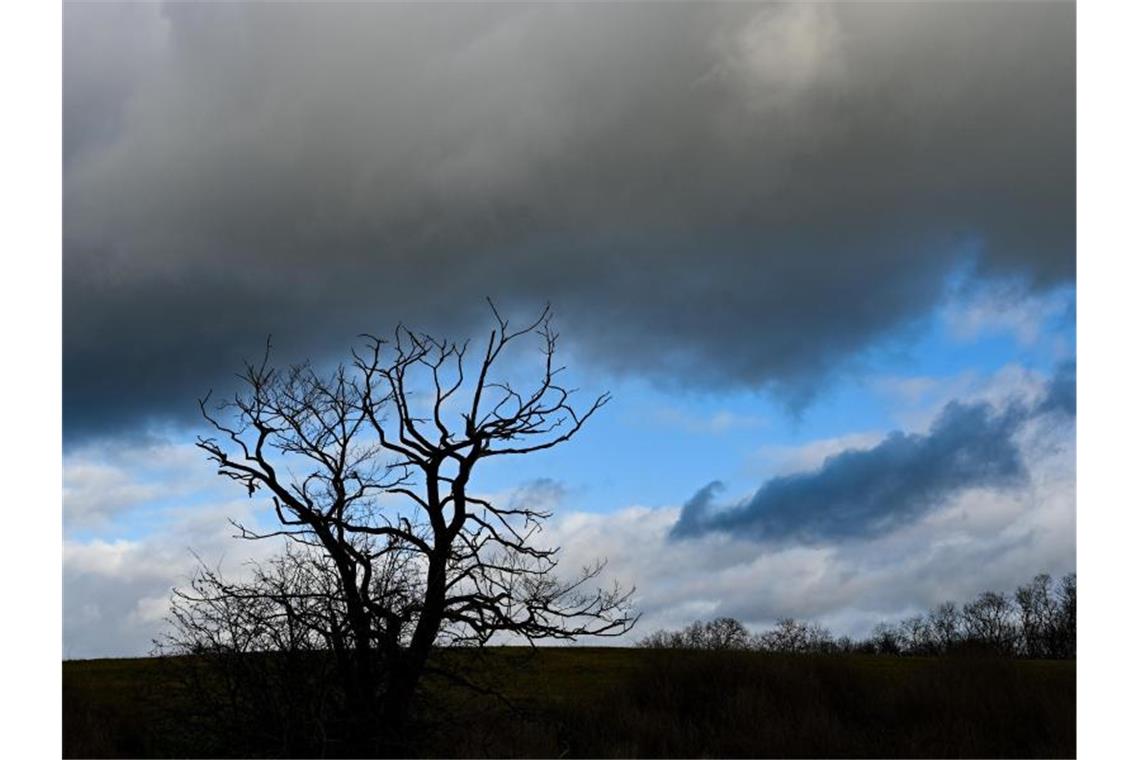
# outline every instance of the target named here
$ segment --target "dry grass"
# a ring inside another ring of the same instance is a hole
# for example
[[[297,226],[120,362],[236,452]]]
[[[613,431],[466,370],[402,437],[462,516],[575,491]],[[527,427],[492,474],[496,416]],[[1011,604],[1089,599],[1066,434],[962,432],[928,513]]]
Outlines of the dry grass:
[[[866,656],[806,656],[588,648],[559,648],[534,651],[511,649],[490,650],[482,659],[459,654],[474,673],[494,680],[514,707],[437,683],[428,684],[421,715],[425,717],[410,751],[422,756],[630,757],[1073,757],[1076,751],[1076,667],[1074,661],[1022,661],[974,658],[925,659]],[[171,678],[170,663],[143,659],[66,662],[64,666],[64,757],[112,757],[216,756],[230,754],[187,718],[190,706]]]

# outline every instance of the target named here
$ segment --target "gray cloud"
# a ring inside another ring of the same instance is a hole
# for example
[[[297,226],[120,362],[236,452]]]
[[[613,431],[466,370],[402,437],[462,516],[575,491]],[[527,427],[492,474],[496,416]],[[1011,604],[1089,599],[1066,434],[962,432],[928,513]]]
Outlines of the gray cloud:
[[[297,354],[338,354],[354,334],[403,319],[431,329],[474,333],[487,294],[512,311],[552,299],[575,351],[595,367],[703,387],[762,386],[802,403],[825,377],[875,339],[929,310],[970,245],[980,274],[1022,275],[1034,287],[1072,278],[1074,266],[1074,10],[1066,4],[392,6],[387,4],[188,4],[122,6],[69,4],[65,7],[64,419],[69,431],[120,429],[150,416],[192,415],[196,396],[225,377],[272,332]]]
[[[1067,362],[1053,375],[1041,399],[1034,404],[1013,403],[1002,410],[987,402],[946,404],[926,434],[894,432],[873,448],[850,450],[830,456],[815,471],[771,478],[746,500],[727,507],[715,505],[715,496],[723,487],[716,481],[699,490],[684,506],[670,534],[676,539],[711,532],[724,532],[763,541],[794,540],[811,543],[881,535],[923,516],[962,490],[980,488],[999,489],[1023,484],[1028,473],[1016,437],[1031,420],[1056,416],[1069,421],[1075,413],[1075,365]]]

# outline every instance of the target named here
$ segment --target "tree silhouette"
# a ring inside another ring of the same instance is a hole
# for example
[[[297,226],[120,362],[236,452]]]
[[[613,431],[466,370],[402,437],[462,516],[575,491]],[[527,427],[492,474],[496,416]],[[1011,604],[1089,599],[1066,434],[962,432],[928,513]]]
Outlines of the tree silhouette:
[[[817,653],[829,650],[833,644],[830,632],[818,624],[787,618],[778,621],[776,627],[757,636],[754,645],[758,650],[787,653]]]
[[[747,648],[749,644],[747,629],[736,618],[720,617],[708,622],[695,621],[680,631],[659,630],[642,639],[639,643],[640,647],[663,649],[739,650]]]
[[[274,631],[261,646],[288,650],[304,640],[333,653],[343,698],[341,721],[352,753],[381,751],[402,734],[416,690],[425,674],[439,670],[431,651],[441,645],[483,645],[503,635],[525,641],[625,634],[635,622],[628,603],[631,591],[591,588],[604,564],[596,562],[566,581],[555,574],[558,548],[542,544],[537,537],[549,513],[533,506],[496,503],[475,493],[471,481],[479,461],[534,453],[569,441],[610,398],[606,393],[576,409],[573,390],[561,385],[549,307],[534,321],[514,330],[491,304],[495,325],[474,371],[465,366],[469,343],[456,343],[398,326],[390,340],[365,335],[351,362],[323,375],[308,363],[280,371],[269,364],[269,345],[262,361],[245,365],[242,392],[214,409],[203,399],[201,412],[219,434],[197,441],[221,474],[239,483],[251,497],[265,492],[280,524],[268,533],[237,525],[241,538],[287,537],[307,559],[286,567],[305,571],[293,585],[266,583],[238,587],[209,576],[176,600],[175,620],[182,649],[237,648],[238,641],[221,626],[203,625],[210,613],[235,607],[252,618],[242,628]],[[496,374],[507,348],[525,338],[537,338],[542,357],[537,381],[525,389]]]
[[[1016,651],[1018,640],[1017,623],[1013,603],[1008,595],[985,590],[972,602],[965,604],[962,609],[963,628],[968,642],[1002,654],[1011,654]]]
[[[660,649],[735,649],[788,654],[866,654],[928,656],[956,653],[990,656],[994,655],[1060,659],[1076,657],[1076,574],[1070,573],[1055,584],[1049,574],[1039,574],[1029,583],[1019,587],[1013,596],[987,591],[962,606],[952,602],[944,602],[923,615],[913,615],[896,622],[883,621],[874,626],[867,638],[858,641],[846,636],[835,638],[821,624],[789,618],[778,619],[774,627],[752,635],[737,619],[722,618],[709,622],[696,621],[681,630],[658,630],[638,642],[640,647]]]
[[[1053,644],[1057,637],[1055,633],[1058,616],[1058,606],[1051,592],[1052,578],[1047,574],[1038,574],[1031,582],[1019,587],[1014,596],[1020,612],[1020,620],[1023,654],[1032,658],[1056,656],[1057,647]]]
[[[928,623],[937,651],[947,653],[960,643],[961,636],[961,614],[955,602],[944,602],[928,613]]]
[[[1075,657],[1077,653],[1077,596],[1076,577],[1075,573],[1069,573],[1062,578],[1059,599],[1058,625],[1061,631],[1059,649],[1061,656]]]

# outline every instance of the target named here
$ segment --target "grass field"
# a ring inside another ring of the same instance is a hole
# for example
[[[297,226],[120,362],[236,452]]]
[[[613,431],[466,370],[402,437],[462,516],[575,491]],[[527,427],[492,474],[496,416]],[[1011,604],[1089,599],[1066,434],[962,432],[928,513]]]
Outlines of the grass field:
[[[1074,757],[1076,752],[1076,665],[1074,661],[1027,661],[969,658],[913,658],[851,655],[811,656],[599,648],[492,649],[478,667],[499,681],[498,689],[513,705],[437,683],[427,685],[426,722],[411,750],[419,756],[522,757]],[[63,662],[63,744],[65,757],[149,757],[222,756],[230,754],[184,718],[191,710],[172,678],[174,662],[146,658]]]

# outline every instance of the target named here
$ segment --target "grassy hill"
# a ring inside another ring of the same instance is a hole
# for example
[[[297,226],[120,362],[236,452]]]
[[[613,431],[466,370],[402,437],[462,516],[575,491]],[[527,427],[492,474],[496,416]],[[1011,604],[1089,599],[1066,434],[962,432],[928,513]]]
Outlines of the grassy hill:
[[[419,756],[620,757],[1071,757],[1076,755],[1076,662],[957,658],[916,658],[854,655],[813,656],[569,647],[532,650],[508,648],[490,650],[473,667],[497,682],[497,690],[512,704],[437,681],[426,686],[425,723],[411,751]],[[194,710],[175,679],[179,661],[145,658],[63,662],[63,744],[65,757],[147,757],[224,756],[231,753],[188,717]]]

